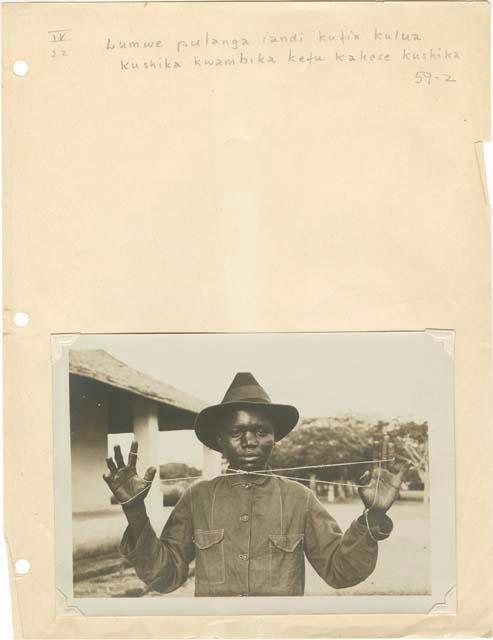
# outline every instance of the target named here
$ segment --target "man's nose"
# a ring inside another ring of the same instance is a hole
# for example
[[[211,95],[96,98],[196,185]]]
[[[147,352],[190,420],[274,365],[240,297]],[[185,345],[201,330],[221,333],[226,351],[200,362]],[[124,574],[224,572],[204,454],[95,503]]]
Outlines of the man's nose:
[[[258,445],[258,440],[256,434],[253,432],[245,432],[243,435],[243,439],[242,443],[244,447],[254,447]]]

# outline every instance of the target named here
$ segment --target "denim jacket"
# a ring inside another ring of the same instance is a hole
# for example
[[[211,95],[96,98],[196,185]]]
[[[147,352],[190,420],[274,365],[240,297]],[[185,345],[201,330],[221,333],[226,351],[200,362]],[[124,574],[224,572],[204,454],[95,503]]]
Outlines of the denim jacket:
[[[389,536],[393,522],[385,515],[370,523],[370,533],[363,518],[355,520],[344,534],[310,489],[296,482],[272,475],[226,474],[209,481],[200,481],[188,489],[174,508],[159,538],[148,521],[136,542],[132,540],[129,529],[125,531],[120,548],[121,554],[131,562],[140,578],[153,589],[167,594],[178,588],[187,580],[189,563],[195,558],[195,596],[284,596],[303,595],[305,579],[305,556],[324,581],[334,588],[350,587],[366,579],[376,567],[378,542]]]

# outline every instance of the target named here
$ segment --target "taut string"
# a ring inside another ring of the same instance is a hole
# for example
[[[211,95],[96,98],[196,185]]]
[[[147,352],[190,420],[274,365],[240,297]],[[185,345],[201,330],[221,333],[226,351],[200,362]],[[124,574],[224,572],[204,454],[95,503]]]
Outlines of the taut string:
[[[232,475],[265,475],[270,476],[275,472],[308,469],[324,468],[346,466],[378,463],[379,467],[379,472],[377,480],[377,490],[380,477],[382,462],[393,462],[396,458],[389,458],[387,459],[382,459],[359,461],[335,463],[330,463],[319,465],[298,466],[285,468],[270,469],[268,473],[264,471],[250,471],[240,470],[229,468],[228,473],[221,474],[221,476]],[[332,481],[320,480],[316,479],[315,483],[355,487],[357,488],[369,486],[370,483],[365,485],[360,485],[352,483],[347,483]],[[187,477],[161,479],[161,482],[167,482],[189,480],[198,480],[201,476],[191,476]],[[279,477],[306,482],[310,480],[306,478],[299,478],[278,474],[275,474]]]
[[[332,481],[328,481],[315,479],[316,484],[328,484],[344,486],[360,488],[358,487],[366,487],[370,484],[363,485],[359,485],[351,483],[347,483]],[[275,477],[283,478],[293,480],[307,482],[311,481],[309,479],[283,475],[279,474],[275,474]],[[251,475],[258,475],[269,476],[273,474],[261,472],[251,472]],[[232,470],[238,473],[246,473],[236,470]]]
[[[386,459],[369,460],[348,462],[334,463],[323,464],[319,465],[299,466],[284,468],[271,469],[273,471],[285,471],[292,470],[305,469],[346,466],[377,463],[380,464],[383,462],[391,462],[395,461],[395,458],[390,458]],[[247,473],[258,473],[260,472],[253,471]]]

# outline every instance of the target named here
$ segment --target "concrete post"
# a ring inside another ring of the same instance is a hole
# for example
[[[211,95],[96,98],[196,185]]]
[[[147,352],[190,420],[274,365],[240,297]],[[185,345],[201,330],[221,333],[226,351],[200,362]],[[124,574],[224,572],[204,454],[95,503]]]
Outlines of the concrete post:
[[[310,473],[309,483],[309,487],[316,495],[317,491],[316,474],[314,473]]]
[[[221,462],[222,456],[220,453],[208,448],[209,447],[203,446],[203,464],[202,479],[211,479],[220,475],[221,473]]]
[[[162,502],[162,494],[160,484],[159,468],[160,464],[159,453],[159,436],[158,411],[157,402],[144,398],[138,397],[133,400],[133,427],[134,437],[138,442],[139,447],[138,452],[137,471],[142,477],[148,467],[154,466],[157,470],[151,489],[146,499],[146,508],[150,521],[159,536],[164,522],[164,514]]]
[[[111,494],[102,478],[107,469],[105,460],[108,455],[107,435],[108,431],[108,408],[106,403],[97,401],[92,398],[84,398],[79,400],[77,407],[71,411],[71,445],[73,512],[102,510],[110,509],[110,498]]]

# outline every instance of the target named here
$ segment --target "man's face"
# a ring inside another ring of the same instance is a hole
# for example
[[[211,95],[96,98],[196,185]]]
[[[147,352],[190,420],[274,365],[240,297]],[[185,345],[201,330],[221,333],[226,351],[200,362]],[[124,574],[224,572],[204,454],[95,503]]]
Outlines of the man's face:
[[[251,471],[264,469],[275,444],[275,437],[273,424],[259,411],[254,409],[238,410],[232,412],[223,420],[217,440],[219,445],[222,449],[224,455],[233,469]]]

